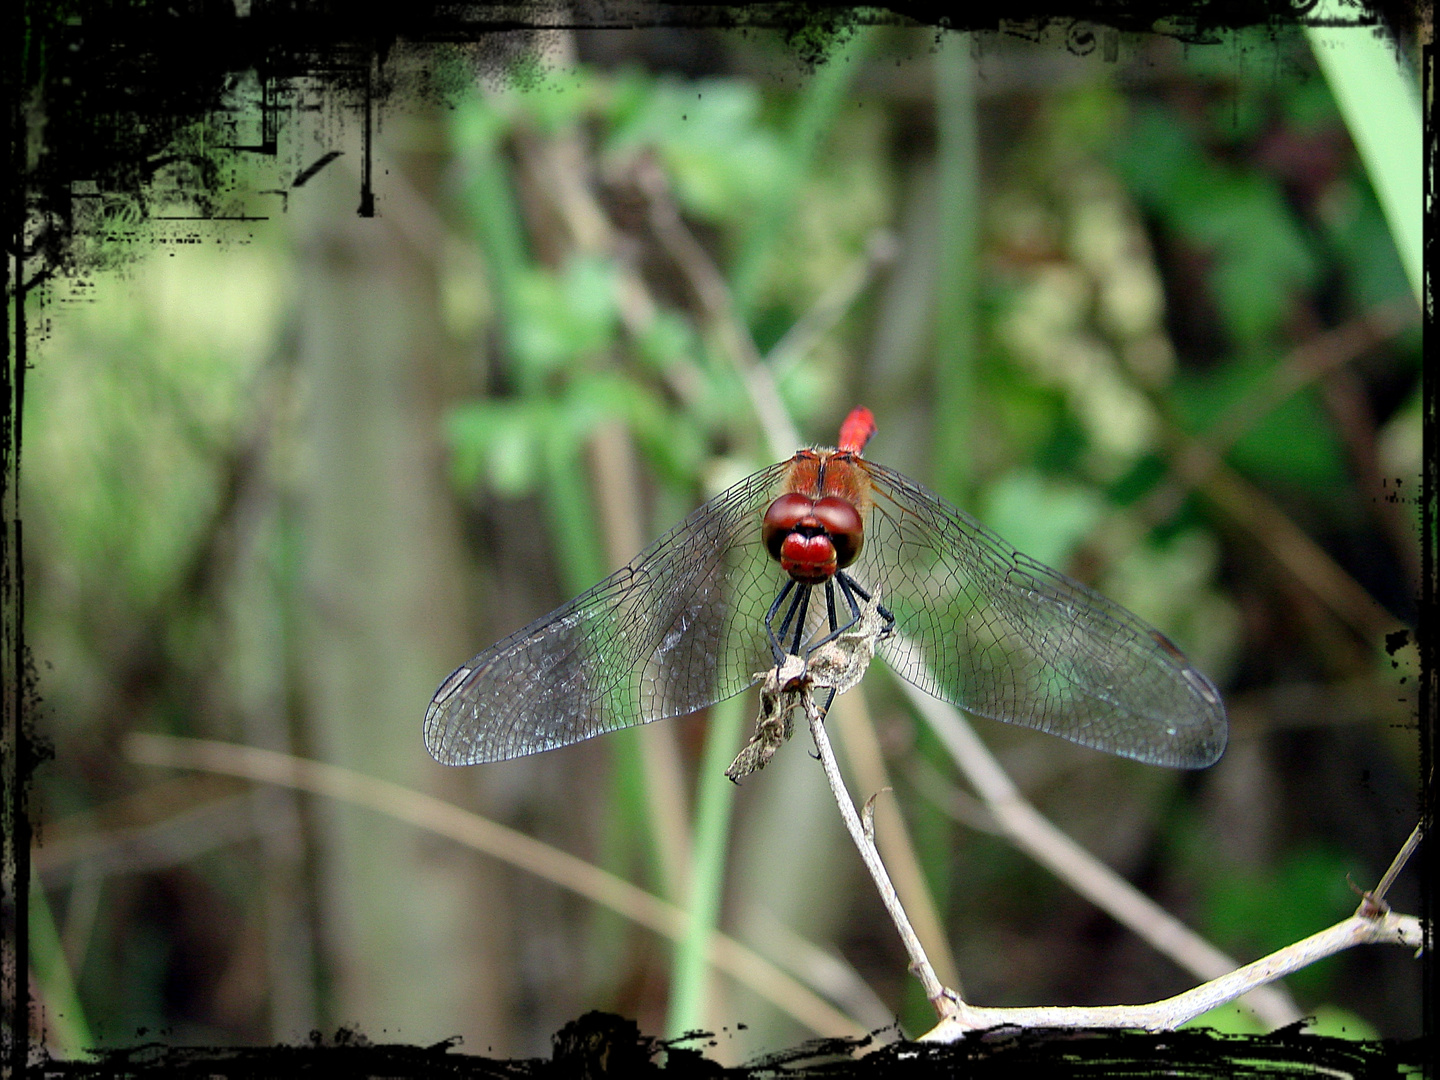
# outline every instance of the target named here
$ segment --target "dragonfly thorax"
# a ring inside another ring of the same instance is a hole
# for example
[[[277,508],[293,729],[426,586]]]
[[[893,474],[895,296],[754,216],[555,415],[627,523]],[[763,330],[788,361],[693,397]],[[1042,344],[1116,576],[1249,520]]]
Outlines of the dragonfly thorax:
[[[828,496],[815,500],[799,493],[790,493],[773,500],[764,517],[762,535],[767,550],[793,580],[807,584],[816,584],[829,580],[838,570],[850,565],[859,554],[863,541],[863,520],[854,505],[844,498]]]

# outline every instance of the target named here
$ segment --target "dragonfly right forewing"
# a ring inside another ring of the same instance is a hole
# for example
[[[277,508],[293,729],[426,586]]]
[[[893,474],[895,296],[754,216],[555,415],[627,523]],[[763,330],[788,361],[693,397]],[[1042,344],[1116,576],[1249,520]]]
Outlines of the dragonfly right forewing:
[[[899,674],[927,691],[980,715],[1041,730],[1084,745],[1154,764],[1194,768],[1212,764],[1224,750],[1227,729],[1224,708],[1214,688],[1164,636],[1112,601],[1013,549],[976,520],[891,470],[865,461],[872,485],[873,505],[857,577],[873,580],[896,619],[898,633],[880,643],[880,653]]]

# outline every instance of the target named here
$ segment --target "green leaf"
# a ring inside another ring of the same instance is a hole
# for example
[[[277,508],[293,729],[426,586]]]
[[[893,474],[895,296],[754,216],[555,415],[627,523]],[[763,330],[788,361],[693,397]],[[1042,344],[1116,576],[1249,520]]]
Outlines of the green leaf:
[[[521,402],[474,402],[455,407],[445,420],[445,435],[450,448],[452,477],[459,488],[468,489],[482,483],[495,492],[509,498],[517,498],[534,492],[541,474],[542,435],[551,425],[554,409],[540,398]]]
[[[1242,347],[1254,347],[1278,335],[1295,292],[1314,283],[1320,270],[1317,261],[1275,181],[1210,160],[1182,119],[1170,110],[1154,107],[1138,111],[1129,137],[1115,155],[1116,164],[1133,192],[1186,241],[1214,257],[1209,279],[1228,331]]]
[[[1021,551],[1049,566],[1063,567],[1076,548],[1092,530],[1104,512],[1104,501],[1096,492],[1080,486],[1047,479],[1036,471],[1018,470],[1007,474],[989,487],[981,498],[982,516],[985,522]]]
[[[674,311],[661,309],[639,335],[635,343],[639,359],[657,371],[662,371],[672,365],[696,357],[699,347],[695,332],[689,321]]]
[[[640,101],[625,100],[626,108],[615,112],[616,125],[603,151],[610,158],[653,147],[670,175],[683,210],[708,220],[742,219],[746,208],[755,204],[778,176],[782,158],[775,134],[759,124],[760,96],[752,83],[716,79],[687,83],[659,80]]]
[[[1304,484],[1315,493],[1329,495],[1348,489],[1349,481],[1341,447],[1329,416],[1312,388],[1292,396],[1271,410],[1235,443],[1226,459],[1244,471],[1274,481]],[[1266,381],[1274,365],[1237,361],[1221,366],[1203,378],[1185,377],[1175,381],[1173,400],[1189,431],[1204,433]]]
[[[587,255],[572,258],[558,276],[544,269],[529,269],[518,276],[515,293],[515,316],[511,339],[516,361],[528,378],[542,378],[570,366],[583,357],[605,351],[613,342],[617,326],[613,264]]]

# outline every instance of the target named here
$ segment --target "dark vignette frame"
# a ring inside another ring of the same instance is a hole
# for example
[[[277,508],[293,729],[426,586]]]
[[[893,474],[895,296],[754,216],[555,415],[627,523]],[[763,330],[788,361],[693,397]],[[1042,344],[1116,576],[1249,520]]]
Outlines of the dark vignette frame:
[[[299,77],[319,78],[343,89],[364,126],[364,157],[356,213],[374,216],[370,144],[375,109],[400,91],[384,80],[385,59],[396,44],[482,43],[490,33],[531,29],[676,26],[778,29],[802,61],[822,63],[829,45],[858,24],[896,23],[970,30],[997,30],[1001,21],[940,0],[907,0],[869,9],[830,3],[691,4],[674,0],[605,0],[571,10],[555,3],[388,6],[372,0],[352,5],[255,1],[243,20],[229,0],[137,1],[124,10],[97,0],[21,0],[5,19],[5,233],[9,255],[0,271],[9,308],[0,369],[0,506],[0,884],[3,888],[0,933],[0,1074],[73,1076],[192,1073],[285,1075],[323,1066],[386,1075],[518,1075],[579,1072],[605,1061],[628,1072],[649,1072],[662,1052],[672,1070],[719,1075],[697,1044],[643,1038],[633,1022],[589,1013],[556,1034],[554,1062],[498,1062],[453,1052],[450,1042],[427,1048],[374,1045],[350,1031],[300,1047],[213,1049],[149,1044],[106,1052],[94,1062],[54,1062],[27,1044],[32,1005],[28,986],[29,786],[36,769],[56,751],[33,727],[38,682],[24,626],[23,508],[19,504],[24,392],[32,337],[23,299],[51,275],[77,265],[77,208],[91,192],[75,192],[71,180],[97,179],[105,195],[136,196],[158,169],[175,162],[171,140],[184,124],[217,108],[228,73],[256,68],[262,88],[260,141],[220,149],[275,157],[279,149],[275,92]],[[751,1063],[758,1070],[803,1070],[807,1075],[963,1068],[975,1071],[1063,1061],[1094,1072],[1140,1063],[1148,1070],[1234,1068],[1240,1059],[1265,1074],[1301,1064],[1366,1072],[1378,1065],[1433,1064],[1434,963],[1426,960],[1423,977],[1424,1045],[1373,1045],[1297,1036],[1296,1028],[1246,1040],[1186,1031],[1155,1036],[1068,1032],[998,1032],[947,1048],[895,1044],[854,1065],[847,1040],[822,1040]],[[1083,55],[1097,48],[1097,29],[1163,33],[1198,44],[1225,28],[1295,22],[1315,7],[1312,0],[1024,0],[1005,10],[1006,25],[1063,31],[1067,49]],[[1423,379],[1422,543],[1420,757],[1422,776],[1434,770],[1434,728],[1440,694],[1434,620],[1437,580],[1437,379]],[[200,220],[246,220],[226,211],[223,175],[213,159],[190,160]],[[1402,0],[1372,0],[1353,23],[1372,26],[1383,17],[1404,31],[1430,16]],[[1434,207],[1435,130],[1425,114],[1426,201]],[[1427,844],[1417,853],[1424,919],[1434,918]],[[120,86],[131,91],[128,109],[101,114],[89,106]],[[1426,296],[1433,296],[1434,213],[1425,218]],[[1434,43],[1422,48],[1423,101],[1434,98]],[[333,151],[299,169],[289,185],[299,187],[338,156]],[[30,104],[44,88],[44,138],[34,130]],[[1433,820],[1433,786],[1427,785],[1420,810],[1427,829]],[[1433,301],[1424,305],[1425,330],[1433,324]]]

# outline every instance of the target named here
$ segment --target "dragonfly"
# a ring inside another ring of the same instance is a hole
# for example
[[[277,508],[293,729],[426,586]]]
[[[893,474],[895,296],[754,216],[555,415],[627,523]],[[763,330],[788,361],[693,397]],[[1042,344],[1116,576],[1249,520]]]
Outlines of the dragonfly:
[[[809,655],[859,622],[864,607],[882,622],[875,650],[898,676],[969,713],[1038,730],[1095,749],[1156,765],[1203,769],[1219,759],[1227,741],[1226,713],[1218,690],[1164,634],[1088,587],[1019,552],[973,517],[897,472],[861,456],[876,428],[872,412],[859,406],[844,420],[836,448],[809,447],[728,487],[595,587],[478,654],[443,680],[424,715],[425,746],[438,761],[452,766],[501,761],[562,747],[608,732],[690,713],[747,690],[788,657]]]

